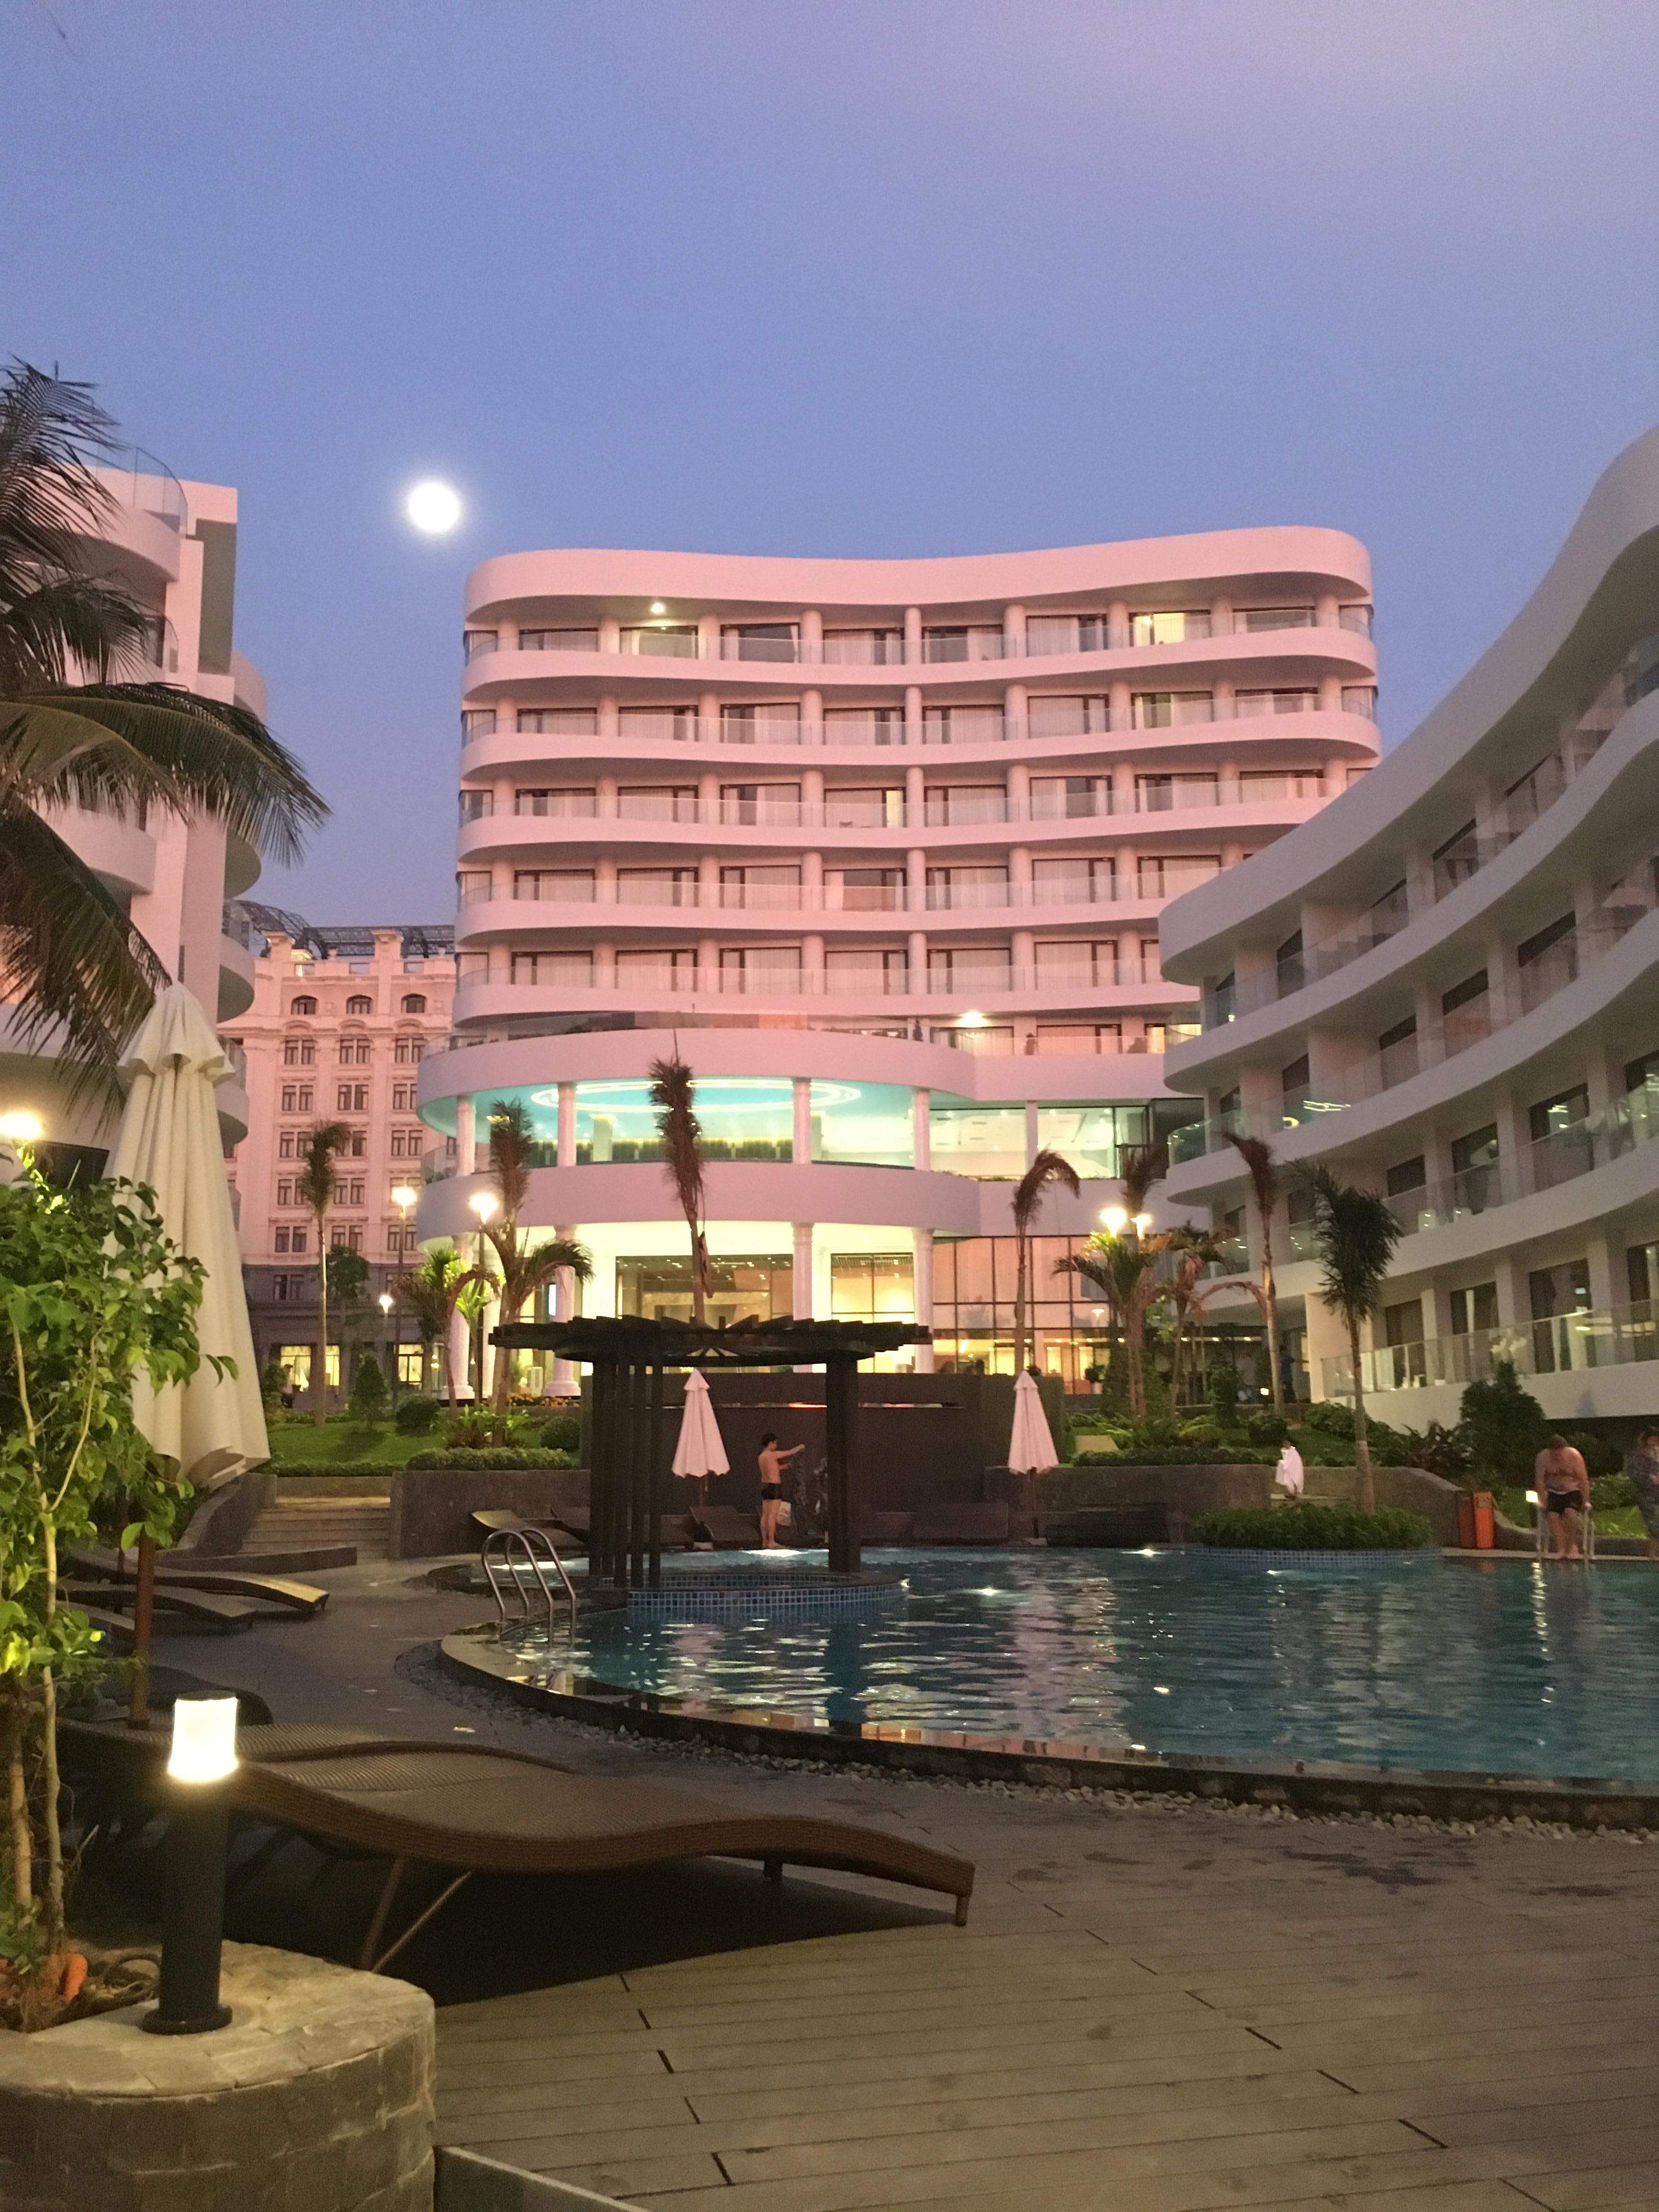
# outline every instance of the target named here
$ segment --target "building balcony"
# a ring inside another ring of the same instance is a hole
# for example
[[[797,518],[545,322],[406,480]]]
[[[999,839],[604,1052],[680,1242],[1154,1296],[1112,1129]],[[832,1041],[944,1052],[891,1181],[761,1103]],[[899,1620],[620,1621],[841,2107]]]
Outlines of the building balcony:
[[[1588,1371],[1659,1360],[1659,1312],[1650,1301],[1597,1311],[1579,1311],[1542,1317],[1502,1328],[1375,1348],[1360,1354],[1360,1378],[1367,1397],[1449,1387],[1461,1389],[1471,1382],[1491,1379],[1499,1361],[1509,1361],[1523,1377],[1583,1374]],[[1322,1361],[1323,1395],[1334,1398],[1352,1397],[1354,1378],[1352,1358],[1345,1353]]]

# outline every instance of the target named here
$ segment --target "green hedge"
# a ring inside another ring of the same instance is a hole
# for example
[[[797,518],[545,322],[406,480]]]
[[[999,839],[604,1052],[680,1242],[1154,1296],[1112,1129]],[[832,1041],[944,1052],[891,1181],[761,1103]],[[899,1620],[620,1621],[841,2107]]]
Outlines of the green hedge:
[[[453,1471],[482,1471],[551,1470],[570,1468],[579,1464],[575,1455],[568,1451],[534,1449],[447,1447],[416,1454],[406,1462],[410,1470],[447,1469]]]
[[[1079,1438],[1071,1463],[1079,1466],[1127,1468],[1150,1467],[1267,1464],[1261,1451],[1221,1445],[1183,1444],[1153,1446],[1130,1445],[1112,1452],[1089,1452],[1085,1438]]]
[[[1383,1509],[1368,1515],[1346,1505],[1332,1506],[1304,1503],[1284,1506],[1229,1509],[1205,1514],[1194,1523],[1192,1534],[1199,1543],[1211,1547],[1265,1550],[1345,1551],[1423,1548],[1432,1541],[1432,1528],[1425,1517],[1397,1509]]]
[[[377,1487],[384,1486],[399,1469],[395,1464],[368,1460],[307,1463],[270,1462],[270,1470],[284,1482],[308,1478],[357,1479],[373,1482]]]

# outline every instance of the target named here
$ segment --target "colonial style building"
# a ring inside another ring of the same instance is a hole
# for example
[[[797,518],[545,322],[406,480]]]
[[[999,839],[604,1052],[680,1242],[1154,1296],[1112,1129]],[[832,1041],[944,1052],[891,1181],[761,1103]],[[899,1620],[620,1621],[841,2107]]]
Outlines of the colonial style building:
[[[407,1316],[383,1316],[376,1302],[392,1277],[412,1263],[425,1133],[416,1115],[416,1087],[423,1055],[447,1037],[453,986],[453,933],[448,927],[315,927],[280,909],[246,905],[236,915],[258,951],[252,962],[252,1000],[225,1033],[246,1061],[247,1132],[231,1158],[254,1341],[262,1364],[279,1359],[296,1392],[310,1388],[317,1318],[317,1225],[295,1185],[308,1131],[319,1121],[340,1120],[352,1130],[349,1152],[337,1162],[337,1198],[326,1220],[329,1242],[363,1255],[370,1273],[362,1310],[331,1316],[356,1340],[376,1342],[405,1384],[422,1380],[419,1346]],[[339,1386],[338,1337],[331,1327],[330,1387]]]

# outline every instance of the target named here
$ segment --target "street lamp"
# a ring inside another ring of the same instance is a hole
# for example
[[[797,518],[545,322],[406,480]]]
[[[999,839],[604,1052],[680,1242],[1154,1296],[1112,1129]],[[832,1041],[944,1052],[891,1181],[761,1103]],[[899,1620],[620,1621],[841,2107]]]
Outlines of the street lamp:
[[[239,1702],[234,1698],[176,1700],[167,1778],[174,1784],[173,1813],[167,1835],[162,1940],[157,2008],[142,2020],[143,2029],[152,2033],[180,2035],[209,2033],[228,2025],[232,2012],[219,2001],[228,1822],[228,1798],[222,1785],[236,1768],[235,1735]]]
[[[397,1342],[395,1335],[389,1340],[389,1385],[391,1395],[395,1401],[399,1378],[398,1370]],[[377,1302],[386,1320],[389,1325],[394,1302],[390,1291],[383,1291],[379,1296]]]
[[[1129,1222],[1129,1216],[1122,1206],[1109,1206],[1101,1211],[1100,1219],[1109,1234],[1115,1237],[1121,1236]]]
[[[482,1275],[486,1261],[486,1227],[499,1210],[499,1201],[495,1193],[481,1188],[471,1194],[468,1203],[478,1219],[477,1265]],[[483,1395],[483,1318],[482,1306],[474,1320],[473,1337],[474,1395],[477,1401],[482,1401]]]

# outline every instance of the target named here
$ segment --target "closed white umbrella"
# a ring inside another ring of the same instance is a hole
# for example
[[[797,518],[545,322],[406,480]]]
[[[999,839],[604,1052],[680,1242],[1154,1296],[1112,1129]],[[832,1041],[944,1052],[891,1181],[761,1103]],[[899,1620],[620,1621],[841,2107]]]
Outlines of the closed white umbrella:
[[[1012,1472],[1038,1474],[1059,1463],[1036,1379],[1028,1371],[1021,1371],[1016,1381],[1014,1412],[1008,1464]]]
[[[730,1462],[724,1446],[705,1379],[700,1370],[691,1369],[686,1376],[682,1422],[672,1464],[674,1475],[702,1481],[710,1475],[728,1473]]]
[[[203,1299],[196,1321],[204,1361],[191,1382],[155,1390],[143,1373],[133,1380],[134,1420],[157,1455],[198,1487],[267,1460],[269,1446],[243,1284],[240,1255],[225,1172],[214,1090],[231,1075],[230,1065],[197,999],[185,986],[174,984],[164,988],[120,1065],[131,1087],[106,1172],[151,1188],[167,1235],[205,1269]],[[208,1362],[207,1354],[234,1362],[235,1376],[218,1374]]]

